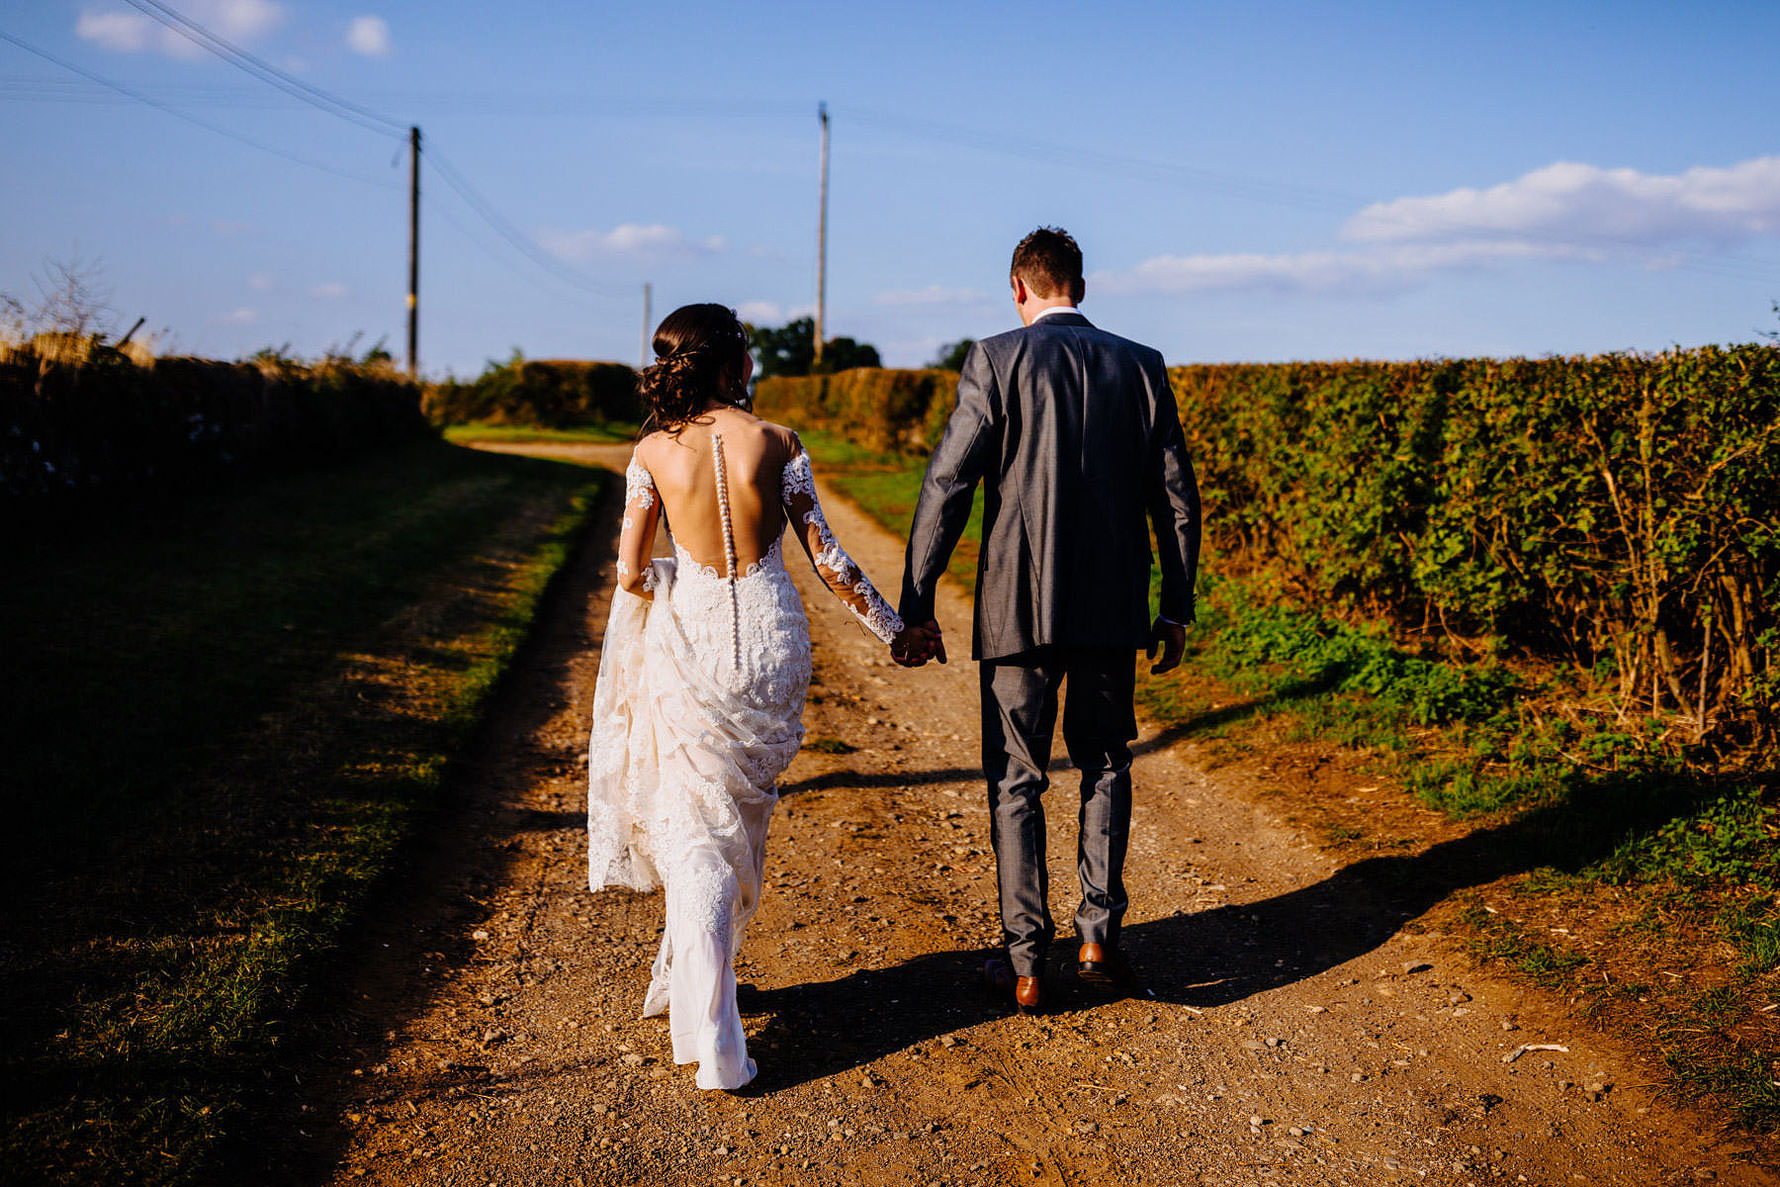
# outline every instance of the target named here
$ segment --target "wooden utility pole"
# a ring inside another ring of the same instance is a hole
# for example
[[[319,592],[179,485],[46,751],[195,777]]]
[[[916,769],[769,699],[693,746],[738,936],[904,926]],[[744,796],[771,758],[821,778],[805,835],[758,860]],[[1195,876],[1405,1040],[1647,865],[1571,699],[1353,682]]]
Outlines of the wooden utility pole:
[[[643,306],[639,370],[649,365],[652,343],[652,284],[646,282],[643,286]]]
[[[409,256],[407,300],[407,349],[408,373],[411,380],[418,380],[418,297],[420,206],[420,156],[421,134],[418,126],[411,126],[410,133],[411,165],[409,199]]]
[[[828,203],[829,147],[829,118],[825,101],[818,105],[821,130],[818,249],[818,269],[813,351],[815,363],[820,364],[822,357],[825,327],[826,234]]]

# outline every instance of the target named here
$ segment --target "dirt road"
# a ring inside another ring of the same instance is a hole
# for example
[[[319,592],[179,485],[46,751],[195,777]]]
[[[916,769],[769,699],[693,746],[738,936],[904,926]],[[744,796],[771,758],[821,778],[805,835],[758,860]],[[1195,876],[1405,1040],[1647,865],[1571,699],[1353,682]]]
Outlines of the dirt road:
[[[660,927],[660,896],[586,890],[584,733],[608,604],[613,507],[565,585],[475,762],[458,773],[460,801],[439,823],[408,888],[364,936],[360,958],[316,1023],[322,1041],[292,1089],[291,1139],[266,1147],[267,1181],[462,1184],[1375,1184],[1396,1182],[1577,1184],[1774,1183],[1767,1173],[1736,1163],[1701,1120],[1657,1100],[1650,1072],[1547,1001],[1494,981],[1414,923],[1443,891],[1439,871],[1456,850],[1337,865],[1270,810],[1263,777],[1210,769],[1192,745],[1160,745],[1148,725],[1137,766],[1127,945],[1155,995],[1111,1002],[1073,983],[1066,935],[1053,954],[1054,1013],[1015,1017],[976,988],[983,954],[997,941],[987,814],[980,780],[975,669],[967,660],[968,597],[949,590],[940,613],[958,659],[906,673],[795,563],[815,637],[816,678],[806,719],[812,744],[788,771],[769,846],[767,891],[738,966],[760,1079],[744,1094],[701,1093],[670,1059],[665,1021],[637,1017]],[[1065,929],[1074,909],[1074,779],[1060,769],[1050,792],[1053,910]],[[847,549],[889,590],[901,576],[900,543],[829,493],[830,519]],[[523,447],[623,466],[624,447]]]

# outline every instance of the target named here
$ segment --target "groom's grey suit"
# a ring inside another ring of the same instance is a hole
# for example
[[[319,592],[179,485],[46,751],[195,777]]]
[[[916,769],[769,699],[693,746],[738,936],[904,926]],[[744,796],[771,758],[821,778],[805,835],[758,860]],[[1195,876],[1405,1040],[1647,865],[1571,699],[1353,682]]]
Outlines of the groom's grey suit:
[[[1095,328],[1079,311],[1042,314],[1032,325],[977,342],[963,364],[956,407],[929,462],[911,530],[900,611],[909,624],[932,620],[935,589],[968,518],[977,481],[985,486],[972,656],[981,662],[983,745],[1004,937],[1017,976],[1038,976],[1055,929],[1049,912],[1042,805],[1061,683],[1070,683],[1063,725],[1066,747],[1082,778],[1077,860],[1083,898],[1075,920],[1080,941],[1116,946],[1127,901],[1122,879],[1131,804],[1129,742],[1137,736],[1133,707],[1135,652],[1150,643],[1151,523],[1161,577],[1159,616],[1180,625],[1192,621],[1200,526],[1198,493],[1162,358],[1158,351]]]

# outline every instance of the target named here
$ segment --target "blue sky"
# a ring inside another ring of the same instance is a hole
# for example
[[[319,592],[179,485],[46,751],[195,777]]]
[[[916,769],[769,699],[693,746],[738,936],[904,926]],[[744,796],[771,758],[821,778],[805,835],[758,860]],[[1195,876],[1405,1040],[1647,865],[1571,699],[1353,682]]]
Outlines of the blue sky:
[[[529,356],[637,359],[643,282],[654,283],[656,317],[686,301],[719,300],[773,323],[814,305],[818,100],[833,112],[828,327],[876,344],[892,366],[922,363],[943,343],[1016,325],[1004,278],[1012,243],[1039,222],[1069,227],[1087,252],[1090,318],[1161,348],[1171,361],[1573,353],[1743,341],[1780,325],[1780,145],[1773,128],[1780,74],[1760,64],[1780,38],[1780,4],[1738,4],[986,4],[439,4],[289,0],[167,0],[176,9],[309,83],[410,124],[552,268],[544,269],[504,239],[432,170],[424,174],[421,361],[430,373],[472,373],[518,346]],[[0,12],[0,31],[231,132],[338,172],[291,162],[136,102],[0,41],[0,290],[29,300],[46,259],[97,258],[121,324],[144,315],[168,348],[227,358],[285,342],[304,355],[350,340],[403,342],[407,167],[399,141],[304,106],[168,33],[121,0],[45,1]]]

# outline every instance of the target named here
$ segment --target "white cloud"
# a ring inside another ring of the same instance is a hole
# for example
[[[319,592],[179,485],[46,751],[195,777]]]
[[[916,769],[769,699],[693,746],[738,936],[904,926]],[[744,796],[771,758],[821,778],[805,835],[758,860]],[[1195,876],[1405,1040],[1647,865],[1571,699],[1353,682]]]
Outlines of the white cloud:
[[[141,13],[111,9],[82,8],[74,29],[77,36],[116,52],[136,53],[153,50],[175,58],[195,59],[206,52],[188,38]],[[187,0],[179,9],[191,19],[230,41],[249,42],[259,39],[285,21],[284,8],[273,0]]]
[[[1725,168],[1702,166],[1667,176],[1560,161],[1488,189],[1460,188],[1441,195],[1402,198],[1368,206],[1353,216],[1340,233],[1350,246],[1295,253],[1161,255],[1124,270],[1091,276],[1090,293],[1168,293],[1246,290],[1315,293],[1400,291],[1420,283],[1436,273],[1479,268],[1510,261],[1632,259],[1651,269],[1685,264],[1684,246],[1705,241],[1721,243],[1780,233],[1780,156],[1751,159]]]
[[[350,293],[349,287],[343,283],[337,282],[327,282],[312,286],[309,291],[311,296],[318,299],[337,299],[347,297]]]
[[[924,288],[915,290],[892,290],[879,293],[874,299],[877,304],[889,306],[924,306],[980,304],[988,299],[988,295],[981,290],[965,288],[961,289],[946,288],[936,285],[930,285]]]
[[[276,277],[270,273],[258,273],[250,276],[248,281],[250,288],[257,292],[269,292],[276,286]]]
[[[746,301],[736,306],[736,313],[741,320],[756,325],[781,322],[784,318],[784,310],[780,304],[767,301]]]
[[[139,52],[149,47],[158,26],[148,17],[132,12],[95,12],[83,9],[77,20],[75,32],[78,37],[118,52]]]
[[[1389,292],[1412,286],[1436,272],[1477,267],[1501,261],[1591,257],[1600,255],[1567,245],[1517,242],[1476,241],[1445,244],[1404,244],[1357,250],[1272,254],[1248,253],[1154,257],[1126,271],[1097,273],[1089,278],[1088,294],[1179,293],[1242,290],[1312,293],[1351,292]]]
[[[1577,243],[1624,241],[1653,246],[1691,239],[1733,240],[1780,233],[1780,155],[1750,159],[1726,168],[1698,166],[1676,174],[1648,174],[1629,168],[1606,169],[1576,162],[1557,162],[1487,189],[1460,188],[1440,195],[1402,198],[1369,206],[1354,216],[1342,231],[1345,239],[1366,242],[1428,242],[1488,238],[1534,239]]]
[[[386,57],[391,49],[389,25],[383,18],[373,15],[361,15],[352,20],[346,33],[346,44],[353,52],[370,57]]]
[[[234,324],[251,324],[258,321],[259,315],[257,310],[243,307],[230,311],[219,316],[218,320],[225,323]]]
[[[233,40],[253,39],[269,32],[284,21],[284,12],[281,6],[271,0],[200,0],[186,6],[187,14]],[[201,15],[208,12],[210,21],[203,20]]]
[[[635,224],[625,223],[607,231],[546,229],[539,234],[539,241],[549,251],[564,259],[579,262],[606,255],[685,255],[712,254],[726,250],[726,240],[721,236],[711,236],[701,241],[691,241],[679,229],[660,224]]]

